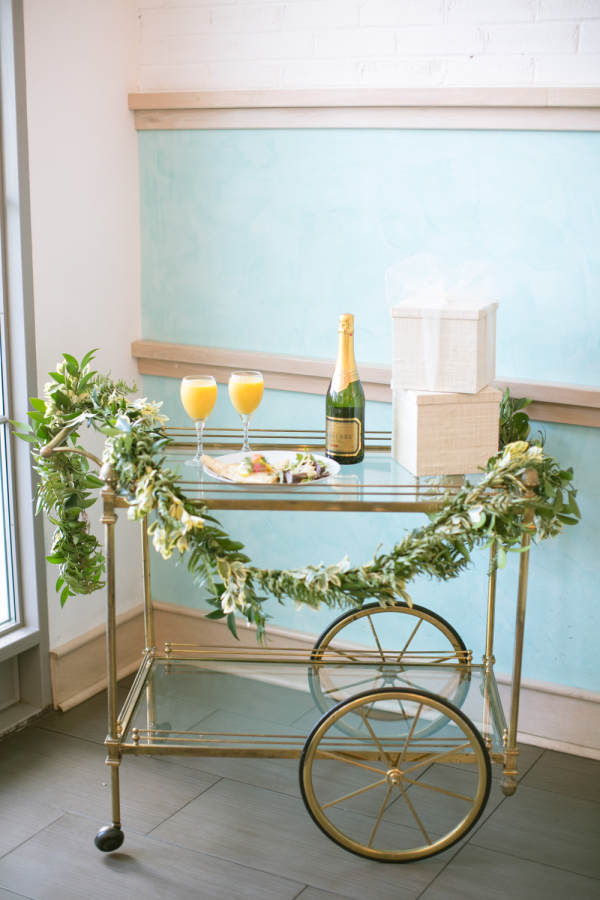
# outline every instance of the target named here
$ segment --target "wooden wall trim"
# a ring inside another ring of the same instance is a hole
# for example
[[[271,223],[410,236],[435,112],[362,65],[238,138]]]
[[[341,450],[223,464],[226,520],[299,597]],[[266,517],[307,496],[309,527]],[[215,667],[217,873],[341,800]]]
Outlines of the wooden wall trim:
[[[50,653],[52,688],[54,708],[65,712],[104,689],[107,685],[106,666],[106,626],[100,625],[74,640],[55,648]],[[117,641],[118,651],[117,658],[118,678],[122,678],[138,669],[142,659],[144,643],[143,608],[139,605],[117,617]]]
[[[132,354],[138,361],[139,374],[181,378],[186,374],[195,375],[210,374],[220,383],[227,384],[231,370],[247,368],[263,371],[266,388],[324,395],[327,390],[335,362],[327,359],[239,350],[140,340],[132,343]],[[499,377],[492,384],[503,390],[508,386],[513,396],[530,398],[534,401],[529,408],[530,417],[537,421],[600,427],[600,387],[585,386]],[[391,403],[391,366],[359,362],[359,369],[367,399]]]
[[[232,108],[159,109],[135,111],[135,126],[138,131],[171,130],[299,129],[411,129],[588,131],[600,131],[600,108],[556,107],[428,107],[374,107]]]
[[[130,93],[128,97],[129,109],[136,110],[233,109],[257,108],[398,107],[510,107],[540,108],[553,107],[600,107],[600,88],[592,87],[555,88],[549,87],[492,87],[476,88],[453,88],[369,89],[368,88],[338,89],[254,90],[222,91],[145,92]]]
[[[135,125],[138,130],[325,128],[474,129],[600,131],[600,88],[506,88],[347,89],[153,92],[129,94],[129,108],[135,111]]]

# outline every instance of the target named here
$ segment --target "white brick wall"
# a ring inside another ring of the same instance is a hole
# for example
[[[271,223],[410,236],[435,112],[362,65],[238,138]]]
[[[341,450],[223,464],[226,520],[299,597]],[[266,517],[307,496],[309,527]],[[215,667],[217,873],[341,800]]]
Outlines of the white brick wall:
[[[600,86],[600,0],[311,0],[138,0],[139,43],[138,70],[139,90],[214,90],[296,88],[571,85]]]

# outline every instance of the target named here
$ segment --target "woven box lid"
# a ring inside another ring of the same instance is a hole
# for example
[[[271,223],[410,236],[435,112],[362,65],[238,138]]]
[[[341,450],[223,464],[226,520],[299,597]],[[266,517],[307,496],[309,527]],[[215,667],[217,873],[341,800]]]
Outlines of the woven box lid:
[[[498,303],[485,300],[461,300],[429,299],[415,297],[404,300],[395,305],[390,307],[390,313],[393,318],[432,318],[470,320],[477,320],[482,318],[498,308]]]
[[[439,392],[420,391],[407,389],[404,392],[410,399],[414,403],[418,406],[435,406],[453,404],[496,403],[499,404],[502,397],[502,391],[488,385],[477,393]],[[393,391],[403,390],[395,385],[392,380],[391,386]]]

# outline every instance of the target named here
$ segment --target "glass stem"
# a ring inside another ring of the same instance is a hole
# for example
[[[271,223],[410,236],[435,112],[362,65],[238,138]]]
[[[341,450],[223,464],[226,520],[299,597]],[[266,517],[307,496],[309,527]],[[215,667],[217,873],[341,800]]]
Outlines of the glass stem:
[[[251,449],[249,443],[249,425],[251,414],[242,414],[241,419],[242,417],[244,432],[244,440],[242,450],[242,452],[250,452]]]
[[[206,419],[202,419],[200,420],[195,420],[195,424],[197,435],[197,453],[194,459],[194,463],[200,463],[201,459],[203,455],[203,433],[206,421]]]

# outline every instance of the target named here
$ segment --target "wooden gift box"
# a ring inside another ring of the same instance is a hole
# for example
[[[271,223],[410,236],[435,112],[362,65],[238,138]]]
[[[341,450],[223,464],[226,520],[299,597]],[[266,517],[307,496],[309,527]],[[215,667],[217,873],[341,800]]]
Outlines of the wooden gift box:
[[[414,298],[403,301],[391,307],[393,342],[392,367],[392,388],[396,390],[418,390],[470,393],[475,394],[495,379],[496,312],[498,303],[486,301],[451,301]]]
[[[502,395],[497,389],[488,386],[476,394],[431,392],[407,390],[393,391],[392,418],[392,457],[413,475],[420,476],[476,473],[498,450],[499,428],[499,407]]]

